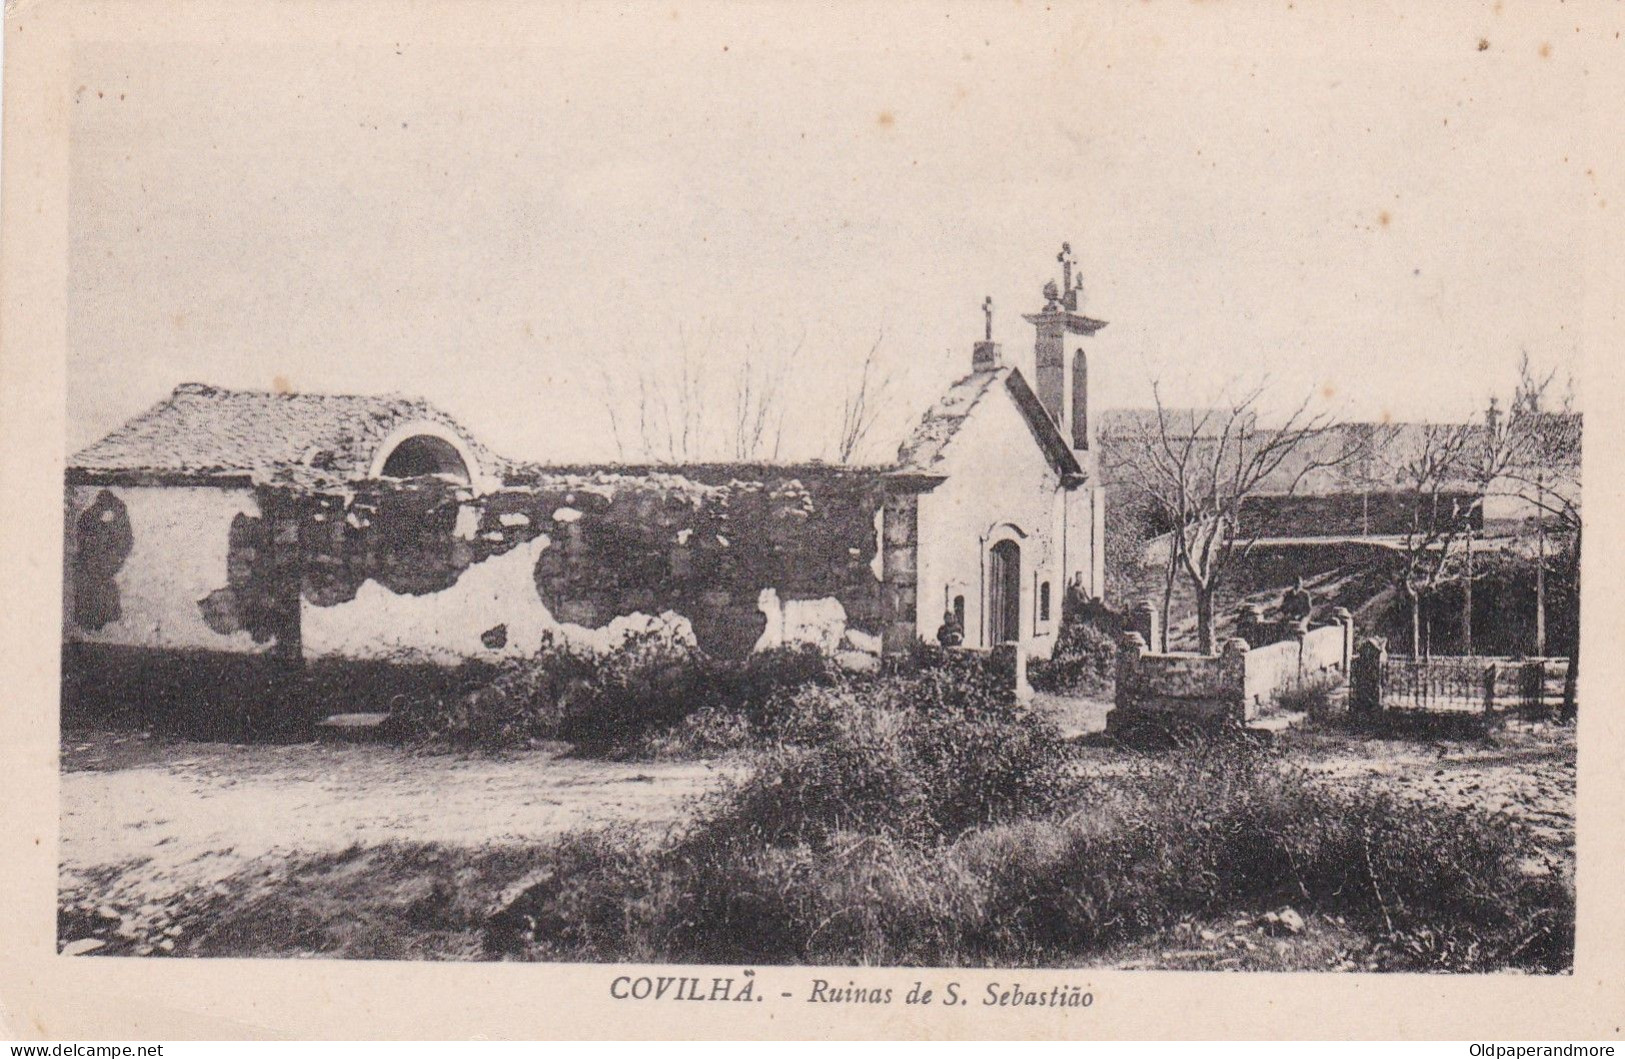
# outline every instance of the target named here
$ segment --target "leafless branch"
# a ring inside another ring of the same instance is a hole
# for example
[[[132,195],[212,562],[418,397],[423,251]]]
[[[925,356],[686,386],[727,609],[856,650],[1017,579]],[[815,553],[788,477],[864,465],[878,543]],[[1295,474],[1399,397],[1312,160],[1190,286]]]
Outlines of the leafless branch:
[[[872,431],[883,410],[891,383],[891,379],[878,377],[878,353],[884,338],[883,329],[877,336],[864,358],[857,381],[844,401],[837,443],[837,458],[840,463],[850,463]]]
[[[1129,483],[1174,527],[1170,536],[1171,560],[1177,562],[1197,593],[1199,647],[1208,652],[1216,648],[1213,609],[1215,595],[1230,563],[1257,543],[1257,529],[1249,533],[1243,519],[1246,502],[1264,493],[1290,495],[1315,471],[1346,463],[1359,453],[1346,444],[1323,445],[1336,426],[1328,415],[1311,414],[1307,397],[1277,429],[1258,429],[1257,410],[1266,390],[1262,383],[1236,395],[1225,408],[1172,416],[1164,403],[1160,384],[1154,384],[1155,424],[1136,423],[1114,471],[1116,477]]]
[[[625,442],[622,435],[615,391],[608,369],[600,371],[598,395],[599,399],[607,414],[610,424],[612,441],[615,448],[617,459],[624,462],[627,457]]]

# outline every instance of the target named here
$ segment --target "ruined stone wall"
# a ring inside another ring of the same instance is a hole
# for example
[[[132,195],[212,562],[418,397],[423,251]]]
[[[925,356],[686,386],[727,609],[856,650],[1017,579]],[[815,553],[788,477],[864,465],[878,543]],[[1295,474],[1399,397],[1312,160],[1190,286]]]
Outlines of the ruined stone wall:
[[[345,493],[307,493],[284,487],[170,482],[68,485],[65,507],[64,639],[133,648],[279,654],[286,657],[455,661],[532,652],[548,633],[608,647],[632,630],[659,624],[717,654],[734,657],[785,642],[815,642],[829,650],[879,651],[882,622],[878,529],[883,486],[876,474],[816,466],[778,469],[713,467],[668,471],[539,473],[484,495],[436,479],[367,483]]]
[[[717,655],[735,657],[786,641],[814,641],[829,649],[878,650],[881,625],[877,520],[882,488],[876,475],[821,467],[762,469],[711,467],[669,471],[538,473],[482,496],[432,480],[364,487],[351,495],[309,497],[302,523],[302,629],[305,657],[373,658],[398,655],[443,661],[531,652],[548,633],[605,647],[635,629],[661,625]]]

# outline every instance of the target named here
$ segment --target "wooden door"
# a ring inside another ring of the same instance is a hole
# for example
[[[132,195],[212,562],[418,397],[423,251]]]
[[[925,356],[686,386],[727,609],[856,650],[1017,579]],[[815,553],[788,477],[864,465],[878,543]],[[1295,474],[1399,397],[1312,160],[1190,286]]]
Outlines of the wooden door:
[[[1020,637],[1021,591],[1020,548],[1016,542],[1007,540],[997,544],[990,550],[989,593],[988,609],[990,642],[996,644],[1018,641]]]

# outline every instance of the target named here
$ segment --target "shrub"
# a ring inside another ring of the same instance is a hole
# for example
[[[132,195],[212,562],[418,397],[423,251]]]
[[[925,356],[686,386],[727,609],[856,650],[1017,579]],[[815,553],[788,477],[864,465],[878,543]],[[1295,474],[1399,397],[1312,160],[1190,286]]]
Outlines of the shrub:
[[[646,732],[632,744],[624,748],[628,757],[639,760],[687,760],[699,758],[716,758],[757,748],[757,733],[746,716],[739,712],[707,705],[689,714],[672,726]]]
[[[599,651],[559,638],[547,638],[535,655],[488,669],[485,681],[456,695],[429,694],[401,697],[396,704],[394,724],[411,738],[495,749],[518,747],[538,739],[567,739],[588,752],[640,752],[677,756],[710,751],[717,740],[731,748],[744,734],[737,723],[719,715],[731,711],[753,722],[765,722],[773,696],[802,686],[827,686],[845,678],[837,664],[812,645],[775,648],[735,661],[717,659],[657,629],[633,634],[613,650]]]
[[[713,704],[721,708],[742,710],[755,716],[777,694],[811,686],[828,686],[853,679],[834,658],[813,644],[797,644],[777,647],[753,653],[741,662],[715,666]]]
[[[1050,658],[1035,660],[1029,664],[1029,681],[1036,690],[1061,693],[1087,691],[1096,693],[1108,687],[1114,674],[1117,648],[1112,638],[1094,624],[1078,624],[1069,632],[1064,630]]]
[[[984,651],[945,649],[933,644],[916,643],[907,655],[884,659],[882,675],[907,680],[909,701],[922,708],[960,708],[1005,710],[1014,706],[1013,656],[1002,656]]]
[[[1573,964],[1573,892],[1557,876],[1524,874],[1529,839],[1518,828],[1481,812],[1443,808],[1325,785],[1285,765],[1274,752],[1229,744],[1197,747],[1092,781],[1070,800],[1080,811],[1063,818],[995,797],[949,823],[932,819],[936,803],[913,786],[903,719],[864,728],[839,755],[808,768],[805,756],[781,760],[710,806],[693,831],[659,850],[637,849],[600,837],[585,853],[578,838],[558,847],[552,879],[523,893],[499,920],[515,952],[547,958],[729,962],[1052,965],[1072,961],[1190,918],[1291,904],[1312,914],[1339,914],[1368,934],[1368,961],[1381,969],[1477,971],[1513,967],[1552,972]],[[836,799],[834,783],[857,784],[853,799]]]
[[[1029,679],[1035,689],[1053,692],[1101,692],[1110,686],[1114,673],[1118,639],[1123,629],[1123,618],[1100,600],[1087,597],[1077,585],[1068,587],[1063,600],[1061,620],[1056,643],[1049,659],[1033,661],[1029,668]]]
[[[1273,698],[1273,704],[1276,709],[1290,713],[1303,713],[1316,720],[1329,718],[1344,711],[1347,702],[1337,694],[1343,683],[1332,676],[1319,676],[1305,679],[1289,685],[1277,691]]]
[[[771,736],[777,743],[753,776],[732,793],[718,820],[753,840],[778,845],[800,842],[821,844],[840,831],[859,829],[927,843],[1000,818],[1049,810],[1068,789],[1069,748],[1051,720],[1018,708],[1006,683],[986,676],[954,679],[955,667],[927,667],[914,673],[805,689],[771,700]]]
[[[583,672],[573,673],[559,702],[558,737],[590,747],[620,746],[653,728],[668,726],[705,705],[712,690],[713,666],[708,656],[657,632],[631,635],[619,648],[594,656],[589,654]],[[538,657],[536,668],[551,668],[553,659]]]
[[[546,938],[550,951],[578,956],[615,951],[653,958],[654,954],[643,950],[652,924],[647,914],[652,909],[659,880],[652,852],[623,831],[591,830],[566,835],[548,849],[547,867],[541,871],[542,878],[525,892],[524,898],[498,911],[486,922],[484,946],[493,955],[522,953],[526,939]]]
[[[534,739],[587,737],[599,742],[613,741],[645,726],[678,719],[699,679],[705,660],[667,635],[655,631],[633,634],[617,649],[601,653],[560,638],[547,637],[533,657],[504,661],[486,683],[454,698],[417,697],[397,705],[392,721],[411,737],[493,749],[521,746]]]
[[[1112,808],[1094,823],[1076,821],[1060,841],[999,845],[991,862],[1004,903],[996,902],[990,919],[1040,951],[1076,951],[1141,934],[1187,915],[1212,915],[1291,902],[1319,912],[1348,913],[1379,938],[1425,930],[1471,936],[1478,942],[1471,961],[1452,969],[1477,970],[1510,965],[1557,971],[1572,960],[1572,896],[1555,878],[1531,879],[1519,867],[1527,839],[1485,813],[1443,809],[1376,793],[1357,793],[1315,782],[1266,751],[1231,746],[1197,748],[1174,758],[1174,767],[1146,765],[1097,786],[1090,801]],[[1398,969],[1418,969],[1402,948],[1389,948],[1384,965]]]

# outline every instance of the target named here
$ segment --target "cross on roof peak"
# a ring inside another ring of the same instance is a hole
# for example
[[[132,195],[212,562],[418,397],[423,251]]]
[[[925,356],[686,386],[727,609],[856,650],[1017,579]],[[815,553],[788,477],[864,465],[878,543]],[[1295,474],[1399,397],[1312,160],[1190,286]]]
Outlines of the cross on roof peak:
[[[992,341],[992,332],[993,300],[990,295],[984,298],[982,309],[985,319],[985,337],[987,341]]]

